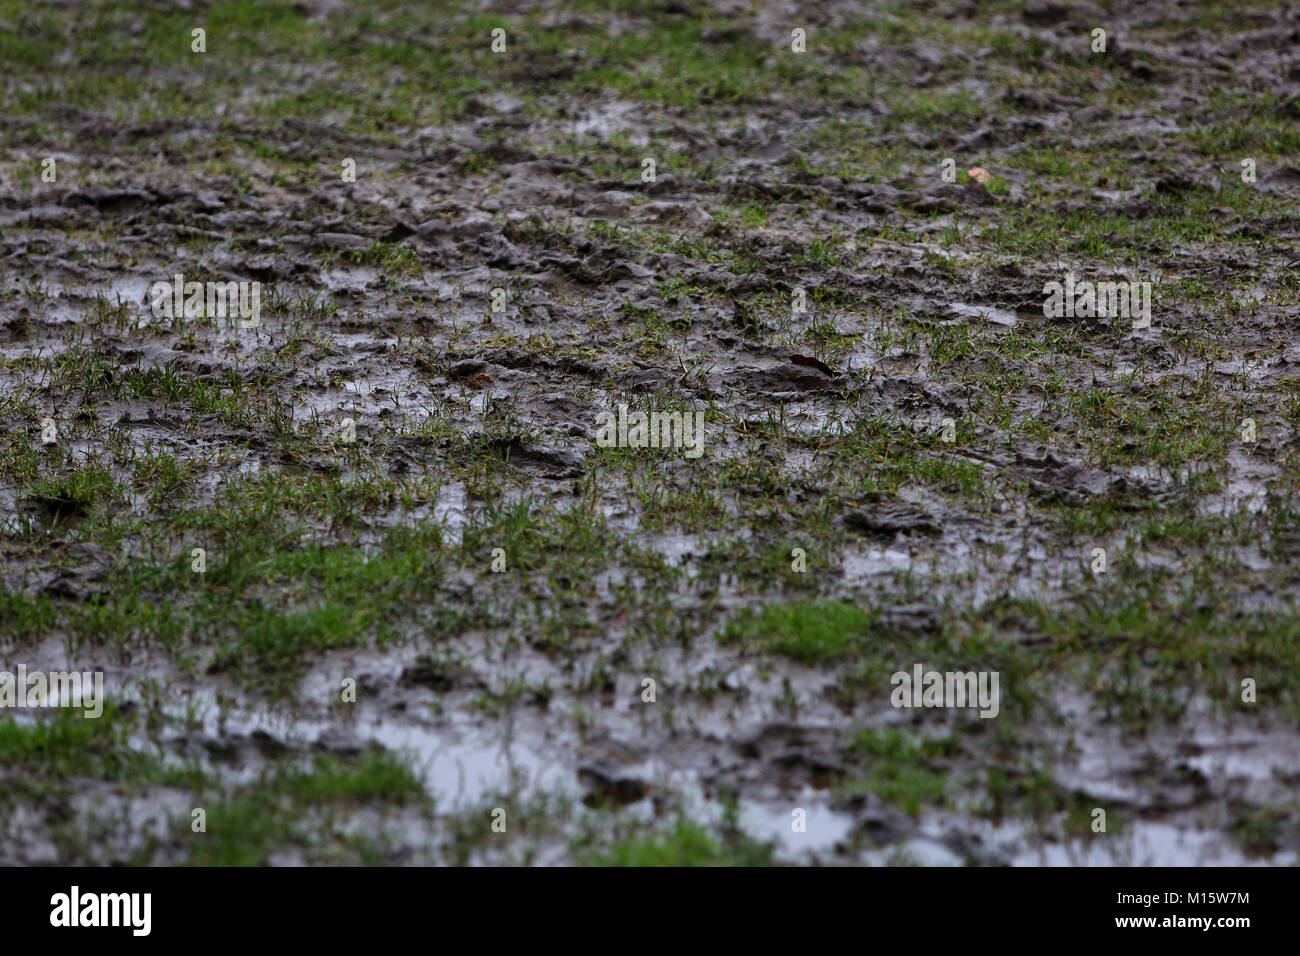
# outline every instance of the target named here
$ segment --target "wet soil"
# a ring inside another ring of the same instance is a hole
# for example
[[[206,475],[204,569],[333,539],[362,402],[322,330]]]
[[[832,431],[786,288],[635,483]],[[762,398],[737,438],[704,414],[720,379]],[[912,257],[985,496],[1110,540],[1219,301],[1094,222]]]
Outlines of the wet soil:
[[[676,819],[699,822],[721,862],[1022,865],[1294,863],[1300,850],[1300,636],[1296,444],[1300,418],[1300,159],[1300,5],[945,3],[923,13],[893,4],[693,2],[677,4],[495,4],[489,13],[295,4],[246,22],[238,4],[119,11],[101,3],[0,11],[22,40],[3,45],[0,119],[0,657],[5,669],[102,671],[112,707],[91,732],[63,709],[0,714],[0,862],[573,863],[642,860]],[[915,666],[1001,674],[1001,712],[894,707],[890,675]],[[1091,281],[1152,282],[1152,322],[1044,316],[1044,287],[1069,272]],[[159,318],[149,290],[179,274],[196,281],[262,283],[260,325],[241,329],[228,317]],[[619,410],[704,412],[704,449],[600,447],[598,420]],[[149,67],[88,46],[99,33],[121,54],[161,51]],[[208,24],[208,54],[188,52],[190,24]],[[1108,52],[1089,51],[1094,27],[1108,30]]]

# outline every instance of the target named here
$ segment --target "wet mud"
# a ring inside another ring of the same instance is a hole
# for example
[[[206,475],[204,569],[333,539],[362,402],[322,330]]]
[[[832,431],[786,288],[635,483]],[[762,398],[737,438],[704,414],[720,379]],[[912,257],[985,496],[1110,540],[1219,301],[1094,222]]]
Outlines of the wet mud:
[[[1300,647],[1296,429],[1300,427],[1299,6],[1001,3],[692,3],[496,4],[488,11],[292,4],[245,23],[231,4],[122,11],[100,4],[0,8],[26,42],[7,41],[0,128],[0,657],[5,669],[102,671],[109,707],[96,721],[66,707],[0,712],[0,863],[445,863],[770,862],[891,865],[1291,865],[1300,851]],[[1000,674],[1000,710],[896,707],[891,675],[915,667]],[[1069,273],[1093,282],[1151,282],[1151,318],[1044,315],[1045,286]],[[152,288],[177,276],[205,283],[260,283],[260,317],[157,315]],[[600,445],[600,415],[703,412],[703,450]],[[96,31],[129,52],[168,51],[146,68],[85,47]],[[680,847],[683,820],[705,833],[702,860]],[[208,23],[208,54],[188,53],[190,20]],[[1094,27],[1109,31],[1107,53],[1089,51]]]

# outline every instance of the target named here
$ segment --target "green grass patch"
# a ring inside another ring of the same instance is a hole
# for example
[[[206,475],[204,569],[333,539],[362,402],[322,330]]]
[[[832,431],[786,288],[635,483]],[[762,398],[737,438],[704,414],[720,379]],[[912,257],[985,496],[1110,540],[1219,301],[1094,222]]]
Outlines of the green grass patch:
[[[786,604],[768,604],[759,613],[744,612],[725,627],[718,637],[721,643],[743,643],[763,650],[782,654],[805,664],[823,663],[843,656],[863,639],[872,626],[873,617],[855,605],[845,602],[799,601]]]

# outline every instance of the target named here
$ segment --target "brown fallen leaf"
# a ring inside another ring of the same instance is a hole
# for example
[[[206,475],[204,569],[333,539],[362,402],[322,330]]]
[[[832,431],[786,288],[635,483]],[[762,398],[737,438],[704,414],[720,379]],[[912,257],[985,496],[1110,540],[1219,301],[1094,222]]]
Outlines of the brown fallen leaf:
[[[835,372],[831,367],[814,357],[799,355],[791,355],[791,361],[795,364],[816,368],[826,374],[834,376]]]

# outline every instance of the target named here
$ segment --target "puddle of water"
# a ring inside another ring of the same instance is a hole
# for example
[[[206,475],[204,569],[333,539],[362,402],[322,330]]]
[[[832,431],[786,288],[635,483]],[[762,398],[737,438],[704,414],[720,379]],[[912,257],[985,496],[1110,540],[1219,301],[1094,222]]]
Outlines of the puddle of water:
[[[952,303],[947,306],[948,312],[964,319],[985,321],[1004,326],[1015,326],[1018,322],[1017,316],[1007,311],[985,306],[976,306],[960,303]]]
[[[913,561],[912,555],[905,551],[891,547],[874,547],[859,549],[849,547],[844,550],[843,565],[846,581],[851,582],[890,571],[911,569]]]
[[[1229,452],[1228,461],[1231,472],[1227,479],[1226,486],[1221,492],[1204,497],[1197,505],[1198,512],[1204,515],[1226,516],[1238,512],[1258,514],[1266,510],[1270,486],[1280,475],[1280,469],[1272,464],[1258,459],[1242,449],[1234,448]]]
[[[629,131],[628,139],[632,144],[640,146],[648,145],[650,139],[637,118],[640,110],[636,104],[617,100],[586,111],[572,125],[573,135],[578,137],[589,135],[605,138],[619,132]]]
[[[455,547],[459,547],[462,537],[463,528],[467,520],[465,486],[460,483],[451,483],[441,486],[436,502],[433,507],[433,516],[435,521],[441,523],[446,530],[447,543]]]
[[[329,291],[365,292],[377,279],[379,274],[377,269],[370,267],[340,267],[323,270],[320,275],[320,280]]]
[[[670,567],[676,567],[680,565],[683,559],[699,552],[700,548],[699,540],[697,535],[678,534],[664,534],[653,536],[647,539],[646,544],[652,549],[661,553]]]
[[[378,720],[358,725],[358,732],[394,751],[405,750],[416,753],[416,763],[425,770],[425,785],[441,810],[472,805],[481,801],[487,794],[519,787],[554,793],[576,793],[573,776],[556,761],[548,760],[524,744],[487,735],[474,735],[461,740],[449,740],[445,732],[414,726],[409,722]]]
[[[792,797],[789,807],[776,807],[745,800],[739,801],[739,822],[742,829],[752,837],[762,840],[775,840],[779,847],[779,855],[787,859],[796,859],[811,852],[827,854],[850,836],[855,822],[851,815],[834,811],[824,803],[825,797],[811,790],[806,790],[797,797]],[[806,829],[802,832],[794,832],[794,809],[803,809]]]
[[[993,840],[1018,849],[1011,862],[1018,866],[1142,866],[1155,867],[1202,866],[1295,865],[1296,853],[1285,852],[1266,860],[1253,860],[1217,835],[1161,822],[1137,820],[1131,822],[1124,833],[1089,841],[1071,841],[1060,843],[1034,840],[1022,832],[1014,835],[1016,828],[1008,827]]]
[[[737,800],[737,823],[744,833],[755,840],[776,842],[778,859],[797,861],[811,853],[829,856],[837,845],[848,838],[855,824],[852,815],[832,810],[827,804],[827,794],[806,787],[802,792],[773,803],[744,798]],[[724,824],[727,808],[722,802],[705,794],[694,771],[668,767],[655,759],[638,768],[631,768],[637,777],[652,782],[656,791],[674,793],[688,818],[712,826]],[[647,822],[651,819],[652,801],[646,799],[625,808],[623,812]],[[803,810],[804,829],[799,833],[794,831],[795,809]]]
[[[1264,288],[1260,286],[1254,286],[1248,289],[1234,290],[1231,294],[1231,298],[1233,302],[1239,305],[1246,306],[1265,301],[1268,297],[1268,291]]]

